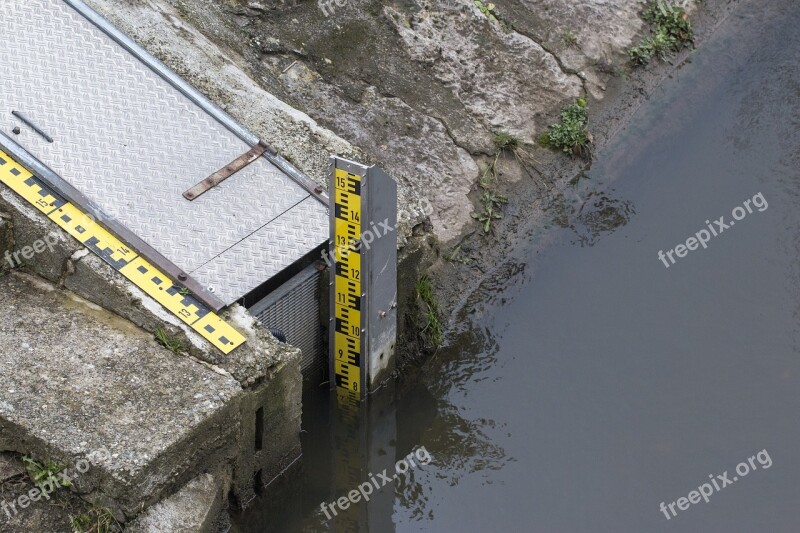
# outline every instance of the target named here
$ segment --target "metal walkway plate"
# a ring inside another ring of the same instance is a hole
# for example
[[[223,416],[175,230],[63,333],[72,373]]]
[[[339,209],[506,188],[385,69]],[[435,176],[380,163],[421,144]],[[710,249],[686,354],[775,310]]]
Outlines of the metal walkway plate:
[[[3,7],[5,37],[0,45],[0,112],[4,117],[0,129],[101,209],[199,283],[227,305],[240,298],[327,240],[327,208],[287,174],[263,157],[191,203],[181,193],[252,147],[183,92],[123,47],[64,0],[4,0]],[[11,112],[15,111],[52,139],[52,143]]]

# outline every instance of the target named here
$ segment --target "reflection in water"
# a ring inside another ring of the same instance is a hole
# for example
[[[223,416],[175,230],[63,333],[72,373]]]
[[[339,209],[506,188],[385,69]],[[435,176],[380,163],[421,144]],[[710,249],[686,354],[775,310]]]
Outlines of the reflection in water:
[[[571,242],[580,246],[594,246],[603,235],[611,234],[628,223],[636,212],[631,201],[614,198],[613,194],[600,191],[587,190],[589,187],[579,188],[582,179],[589,180],[589,175],[581,174],[572,187],[559,195],[549,208],[553,218],[553,222],[560,227],[571,230],[578,237]]]
[[[558,192],[555,198],[548,207],[554,223],[560,227],[570,229],[578,238],[572,242],[581,246],[594,246],[603,235],[610,234],[626,225],[635,213],[632,202],[615,197],[613,188],[608,192],[596,190],[597,184],[592,183],[591,176],[585,172],[581,172],[564,191]]]
[[[580,225],[571,227],[579,237],[580,246],[591,246],[595,244],[601,235],[611,233],[627,224],[635,212],[631,202],[612,198],[605,194],[592,192],[588,196],[578,214]]]
[[[514,461],[501,446],[492,441],[489,433],[498,430],[498,422],[482,417],[471,419],[464,417],[456,402],[478,383],[488,379],[494,379],[500,366],[497,360],[498,345],[491,332],[480,327],[472,327],[455,335],[450,345],[425,365],[420,377],[405,387],[398,414],[399,435],[425,445],[433,458],[433,463],[428,468],[415,472],[397,487],[398,503],[406,509],[404,520],[433,520],[435,511],[431,504],[430,483],[419,483],[420,479],[430,475],[452,487],[457,486],[462,478],[478,474],[488,481],[492,478],[490,472],[500,470]]]
[[[466,419],[449,397],[463,397],[474,384],[490,378],[499,367],[496,357],[498,344],[486,329],[475,328],[462,331],[447,349],[443,350],[416,376],[397,386],[381,390],[357,413],[338,411],[335,400],[323,389],[306,389],[304,399],[303,468],[270,488],[267,495],[247,512],[235,517],[236,531],[376,532],[387,533],[394,531],[395,505],[402,509],[406,520],[433,520],[435,511],[431,504],[430,483],[423,482],[430,474],[451,486],[457,486],[462,477],[478,474],[490,481],[490,472],[499,470],[513,461],[500,446],[492,442],[488,433],[500,429],[495,421],[484,418]],[[329,520],[321,508],[322,503],[330,504],[385,470],[391,475],[397,462],[421,446],[425,446],[432,458],[431,465],[414,468],[399,476],[394,486],[388,485],[374,492],[368,503],[358,502]]]

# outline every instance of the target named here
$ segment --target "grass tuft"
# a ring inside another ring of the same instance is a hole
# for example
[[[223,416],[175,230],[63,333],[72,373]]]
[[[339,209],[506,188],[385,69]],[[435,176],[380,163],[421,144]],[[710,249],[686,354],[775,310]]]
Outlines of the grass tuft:
[[[563,41],[567,47],[577,47],[578,39],[576,35],[571,30],[567,30],[562,36]]]
[[[158,326],[155,332],[155,338],[157,342],[170,351],[176,354],[184,353],[187,350],[183,342],[175,336],[169,334],[162,326]]]
[[[27,456],[23,456],[22,461],[31,479],[35,485],[39,487],[51,478],[57,478],[60,486],[70,487],[71,484],[68,480],[57,477],[64,471],[66,467],[57,463],[52,461],[42,462],[37,461]]]
[[[519,138],[513,135],[502,131],[495,134],[493,139],[495,146],[498,151],[512,150],[516,150],[520,146],[521,142]]]
[[[423,328],[422,333],[427,335],[434,347],[438,349],[443,344],[444,338],[444,329],[440,319],[441,312],[436,298],[431,280],[427,275],[423,275],[419,280],[416,287],[418,296],[422,301],[426,308],[426,313],[427,325]]]

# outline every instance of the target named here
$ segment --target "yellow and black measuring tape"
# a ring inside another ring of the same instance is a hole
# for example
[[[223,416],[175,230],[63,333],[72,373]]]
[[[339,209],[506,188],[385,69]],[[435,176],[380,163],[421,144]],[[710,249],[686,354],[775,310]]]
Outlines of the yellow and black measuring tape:
[[[334,252],[333,257],[335,261],[334,284],[334,303],[335,309],[333,325],[334,329],[334,377],[338,403],[346,405],[357,406],[361,399],[363,379],[362,336],[361,306],[362,298],[362,259],[359,241],[361,234],[362,217],[361,206],[362,202],[361,193],[362,176],[337,168],[334,172]]]
[[[226,354],[246,342],[245,338],[184,288],[174,283],[162,272],[105,229],[93,218],[55,192],[39,178],[28,171],[5,152],[0,149],[0,181],[6,185],[64,230],[193,329],[212,344]]]

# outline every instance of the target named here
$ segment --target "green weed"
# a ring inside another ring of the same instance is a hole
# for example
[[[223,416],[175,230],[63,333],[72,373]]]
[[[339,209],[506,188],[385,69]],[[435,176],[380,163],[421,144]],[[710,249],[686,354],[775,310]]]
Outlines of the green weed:
[[[551,125],[549,131],[542,134],[538,141],[542,145],[577,155],[588,155],[589,151],[588,145],[591,141],[591,135],[588,130],[588,114],[586,102],[581,98],[574,103],[562,108],[560,123]]]
[[[673,54],[679,51],[693,41],[693,32],[688,14],[684,8],[674,3],[668,3],[663,0],[655,0],[646,7],[641,16],[643,20],[651,25],[651,34],[647,37],[637,46],[630,48],[627,52],[631,62],[635,65],[647,65],[654,57],[665,61]]]
[[[481,0],[474,0],[474,4],[483,15],[491,21],[498,24],[498,25],[507,30],[509,27],[508,23],[503,19],[494,3],[488,2],[484,2]]]

